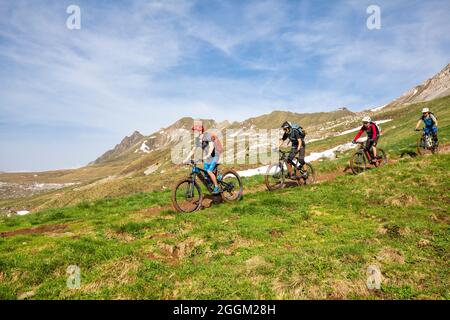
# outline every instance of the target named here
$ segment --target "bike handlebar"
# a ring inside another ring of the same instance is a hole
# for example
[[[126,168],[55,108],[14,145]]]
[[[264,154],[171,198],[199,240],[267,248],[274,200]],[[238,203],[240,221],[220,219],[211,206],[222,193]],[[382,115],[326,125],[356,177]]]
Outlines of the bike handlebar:
[[[200,160],[194,161],[195,160],[191,160],[188,162],[184,163],[184,165],[195,165],[199,163],[202,163],[203,161],[204,160]]]

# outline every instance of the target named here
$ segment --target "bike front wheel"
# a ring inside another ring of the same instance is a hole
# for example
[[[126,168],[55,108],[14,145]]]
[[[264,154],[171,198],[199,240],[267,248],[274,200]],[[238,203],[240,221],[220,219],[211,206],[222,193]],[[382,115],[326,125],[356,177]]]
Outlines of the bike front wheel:
[[[426,143],[424,137],[425,136],[420,136],[417,142],[417,152],[419,155],[423,155],[427,152]]]
[[[363,172],[367,169],[367,160],[362,150],[358,150],[360,151],[355,152],[350,160],[350,167],[352,171],[355,175],[359,174]]]
[[[172,203],[175,210],[179,212],[185,212],[187,213],[196,211],[200,209],[202,204],[203,196],[202,191],[200,187],[196,182],[189,179],[183,179],[177,183],[172,193]]]
[[[377,149],[378,162],[378,166],[381,167],[387,164],[388,162],[387,156],[383,149]]]
[[[417,153],[420,155],[430,154],[438,153],[438,148],[435,144],[435,143],[431,137],[427,135],[423,135],[418,139],[417,146]]]
[[[284,188],[285,184],[284,170],[281,164],[277,163],[279,164],[272,164],[267,170],[265,177],[265,183],[268,190],[271,191],[278,189]]]

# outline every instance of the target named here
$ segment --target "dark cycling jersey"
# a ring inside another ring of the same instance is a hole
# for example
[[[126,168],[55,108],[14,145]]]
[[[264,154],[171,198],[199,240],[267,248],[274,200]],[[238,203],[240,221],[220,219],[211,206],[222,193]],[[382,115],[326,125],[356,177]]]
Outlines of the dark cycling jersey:
[[[304,144],[304,138],[300,133],[299,131],[295,129],[290,129],[294,131],[291,133],[284,133],[282,139],[284,141],[289,138],[292,144],[292,147],[298,147],[299,143],[298,144],[298,139],[301,139],[302,143],[303,146]]]
[[[431,127],[435,126],[437,121],[434,115],[432,114],[430,114],[429,117],[427,117],[423,115],[420,118],[424,123],[426,127]]]

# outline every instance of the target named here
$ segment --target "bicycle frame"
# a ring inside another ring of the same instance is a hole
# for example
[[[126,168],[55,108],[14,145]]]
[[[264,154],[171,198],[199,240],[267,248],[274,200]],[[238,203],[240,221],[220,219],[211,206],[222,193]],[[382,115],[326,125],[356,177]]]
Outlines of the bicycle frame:
[[[372,159],[372,155],[371,157],[370,151],[365,149],[364,143],[359,142],[358,145],[359,143],[359,150],[357,151],[362,151],[366,158],[370,162]]]
[[[302,172],[302,170],[299,170],[298,167],[298,160],[295,156],[294,160],[289,160],[287,155],[290,153],[285,151],[279,150],[280,155],[279,158],[279,166],[281,169],[281,174],[284,175],[285,173],[285,168],[284,164],[286,164],[286,170],[288,173],[288,165],[291,165],[293,171],[295,175],[296,173],[294,172],[298,171]],[[297,163],[293,161],[296,159],[297,159]]]
[[[421,138],[424,143],[424,147],[427,149],[433,149],[435,145],[435,143],[432,137],[432,135],[431,133],[427,133],[426,134],[425,129],[423,129]],[[431,141],[431,144],[428,143]]]
[[[286,162],[286,167],[288,162],[287,160],[287,156],[285,155],[288,153],[280,150],[279,153],[280,151],[279,161],[279,165],[281,169],[282,174],[284,174],[284,165]]]
[[[193,162],[195,163],[191,163],[192,167],[190,177],[192,184],[191,183],[192,189],[197,177],[211,194],[213,191],[213,184],[208,184],[207,182],[207,178],[209,175],[207,171],[197,166],[197,163]],[[229,191],[233,190],[234,189],[234,185],[233,183],[229,183],[222,180],[217,182],[220,184],[224,190]],[[214,167],[213,173],[216,177],[217,179],[217,165],[215,169]]]
[[[190,173],[190,178],[192,182],[192,187],[193,185],[193,184],[196,180],[197,177],[203,184],[207,189],[210,192],[214,191],[213,190],[208,184],[206,178],[206,177],[208,174],[208,172],[207,171],[203,169],[198,167],[196,163],[193,163],[192,166],[191,175]]]
[[[299,170],[298,167],[298,165],[299,161],[297,156],[295,156],[293,160],[289,160],[287,156],[287,155],[289,152],[282,151],[280,150],[279,164],[282,169],[282,171],[284,171],[284,167],[283,164],[285,163],[287,167],[289,163],[291,165],[296,169],[294,170]],[[295,159],[298,162],[294,162]]]

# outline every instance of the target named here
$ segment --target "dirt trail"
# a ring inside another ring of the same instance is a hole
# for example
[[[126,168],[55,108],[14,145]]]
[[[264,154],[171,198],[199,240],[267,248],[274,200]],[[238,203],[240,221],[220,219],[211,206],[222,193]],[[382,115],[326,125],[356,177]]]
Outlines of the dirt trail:
[[[32,228],[28,228],[20,229],[12,231],[4,232],[0,233],[0,237],[10,237],[18,235],[34,234],[51,232],[60,231],[61,231],[67,228],[67,224],[55,224],[51,225],[43,225],[38,227]]]
[[[443,145],[439,147],[439,153],[445,154],[450,153],[450,144],[445,144],[447,145]]]

